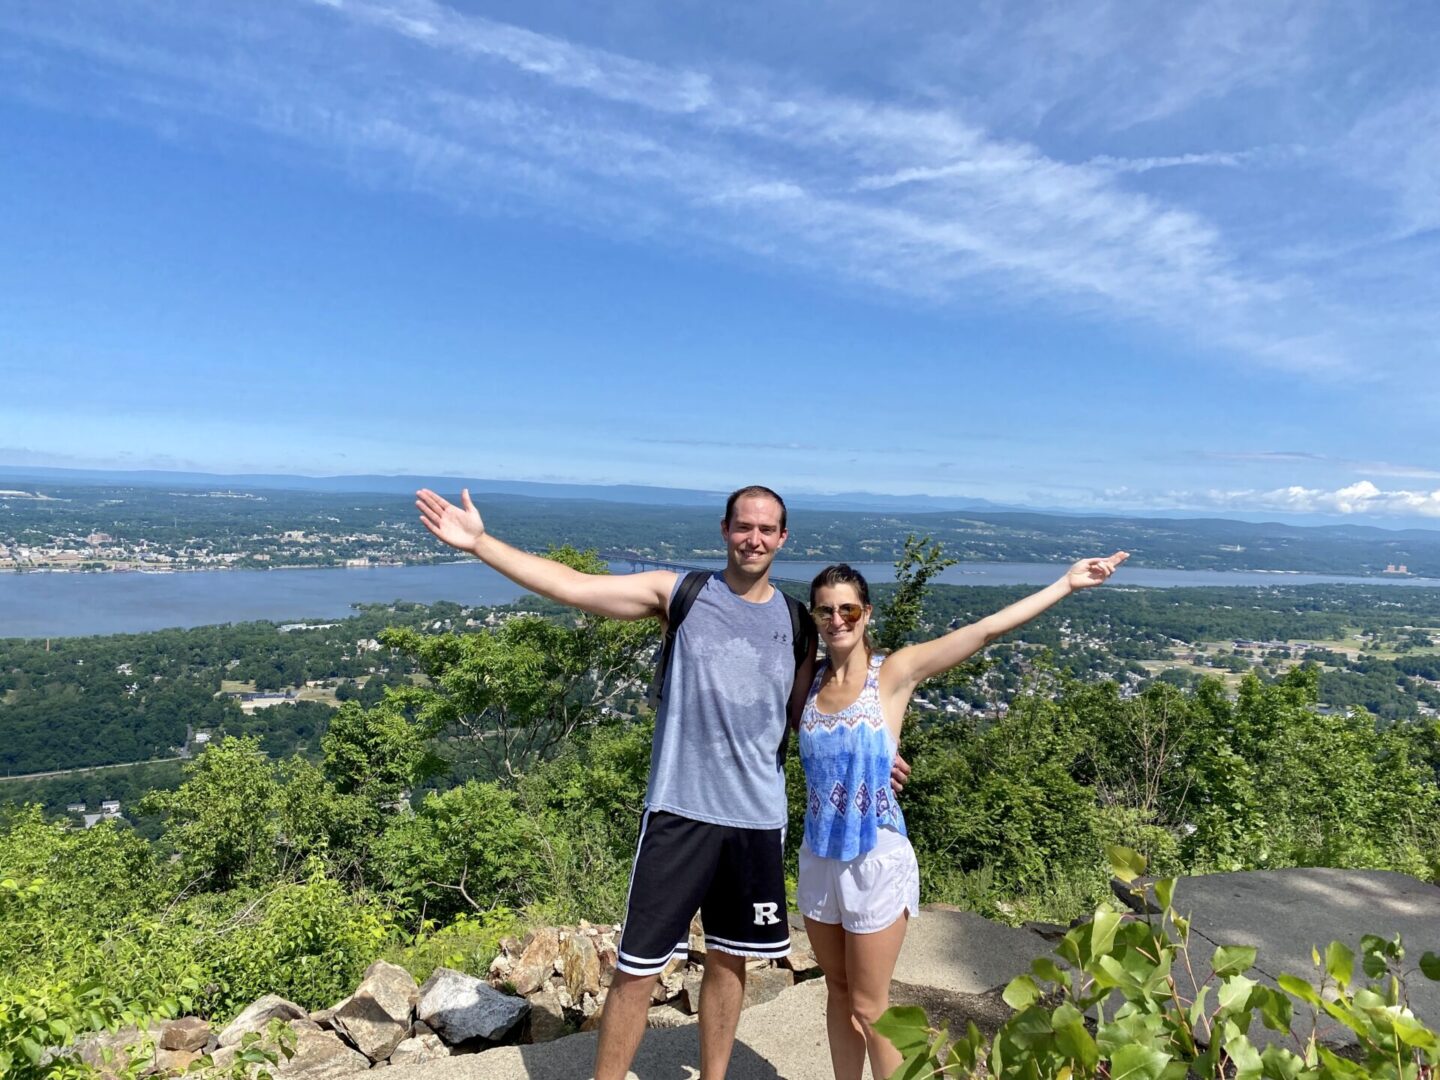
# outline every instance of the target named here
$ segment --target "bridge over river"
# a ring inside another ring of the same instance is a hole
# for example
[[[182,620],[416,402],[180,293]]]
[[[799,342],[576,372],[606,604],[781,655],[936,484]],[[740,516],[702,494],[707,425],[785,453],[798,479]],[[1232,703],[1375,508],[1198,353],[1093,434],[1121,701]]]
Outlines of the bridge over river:
[[[598,553],[613,569],[628,572],[637,572],[645,570],[662,569],[683,573],[694,571],[712,571],[724,568],[721,560],[706,561],[708,565],[700,563],[686,563],[661,560],[632,551],[607,550]],[[799,584],[809,584],[809,577],[803,579],[775,572],[778,568],[783,570],[784,564],[778,562],[772,565],[771,580]]]

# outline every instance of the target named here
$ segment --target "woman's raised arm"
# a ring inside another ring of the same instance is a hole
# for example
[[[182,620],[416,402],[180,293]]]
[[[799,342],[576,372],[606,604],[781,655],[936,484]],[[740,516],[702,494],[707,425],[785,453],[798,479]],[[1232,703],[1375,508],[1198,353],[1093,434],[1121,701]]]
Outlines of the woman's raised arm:
[[[906,702],[920,683],[965,661],[996,639],[1028,622],[1073,592],[1101,584],[1128,558],[1128,552],[1118,551],[1106,558],[1090,558],[1077,561],[1054,583],[988,616],[935,639],[900,649],[886,658],[882,672],[882,687],[889,695],[902,696]]]

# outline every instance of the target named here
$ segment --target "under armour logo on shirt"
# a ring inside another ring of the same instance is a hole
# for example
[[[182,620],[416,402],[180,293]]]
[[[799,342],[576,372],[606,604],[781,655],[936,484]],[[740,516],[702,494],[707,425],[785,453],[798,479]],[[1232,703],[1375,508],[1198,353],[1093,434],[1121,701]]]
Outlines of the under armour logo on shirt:
[[[780,922],[778,915],[778,903],[772,902],[754,903],[755,914],[754,925],[773,925]]]

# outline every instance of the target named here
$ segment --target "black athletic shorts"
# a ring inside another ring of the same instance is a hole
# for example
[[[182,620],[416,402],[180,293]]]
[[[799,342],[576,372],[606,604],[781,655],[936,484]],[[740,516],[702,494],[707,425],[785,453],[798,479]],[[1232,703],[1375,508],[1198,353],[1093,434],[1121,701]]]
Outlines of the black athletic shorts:
[[[789,954],[790,944],[782,863],[783,843],[782,830],[747,829],[701,822],[660,811],[645,812],[630,885],[625,922],[619,947],[618,968],[632,975],[658,974],[674,957],[687,954],[690,922],[697,909],[701,911],[707,949],[750,957],[778,958]]]

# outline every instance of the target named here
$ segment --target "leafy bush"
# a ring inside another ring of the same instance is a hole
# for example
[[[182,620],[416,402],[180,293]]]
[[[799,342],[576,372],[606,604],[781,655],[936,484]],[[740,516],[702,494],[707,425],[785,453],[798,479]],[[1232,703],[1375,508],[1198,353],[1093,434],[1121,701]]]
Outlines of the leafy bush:
[[[312,876],[302,882],[284,884],[251,899],[230,898],[225,910],[197,906],[186,913],[185,924],[170,934],[175,948],[186,950],[211,987],[208,1010],[225,1017],[266,994],[276,993],[312,1010],[332,1005],[353,990],[363,972],[380,951],[390,932],[389,922],[340,883],[324,876],[318,863],[311,866]]]
[[[518,808],[515,794],[494,783],[471,781],[446,793],[428,796],[417,813],[395,819],[374,847],[374,865],[386,895],[401,911],[412,916],[440,921],[463,912],[483,910],[498,905],[521,907],[534,899],[541,863],[538,851],[542,840],[537,822]]]
[[[1063,963],[1041,958],[1007,986],[1003,998],[1015,1011],[989,1043],[973,1024],[953,1041],[947,1030],[932,1028],[920,1007],[893,1007],[874,1025],[905,1057],[896,1077],[1002,1078],[1020,1080],[1184,1080],[1191,1075],[1209,1080],[1430,1080],[1440,1062],[1440,1036],[1417,1020],[1405,1001],[1404,945],[1367,935],[1361,942],[1363,972],[1372,982],[1356,983],[1352,950],[1333,941],[1322,958],[1316,950],[1317,982],[1286,974],[1278,977],[1278,991],[1247,977],[1257,958],[1253,946],[1218,946],[1211,959],[1211,974],[1197,986],[1190,956],[1190,924],[1171,906],[1177,882],[1169,877],[1135,892],[1158,902],[1162,915],[1137,917],[1102,904],[1091,919],[1068,932],[1055,951]],[[1271,1031],[1290,1034],[1296,1002],[1312,1011],[1311,1032],[1293,1051],[1277,1041],[1259,1050],[1249,1035],[1255,1017]],[[1342,1058],[1315,1038],[1321,1011],[1356,1034],[1361,1061]],[[1145,861],[1136,852],[1116,847],[1111,852],[1115,873],[1131,883],[1145,871]],[[1440,956],[1426,952],[1418,965],[1425,976],[1440,981]]]

